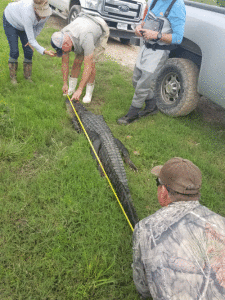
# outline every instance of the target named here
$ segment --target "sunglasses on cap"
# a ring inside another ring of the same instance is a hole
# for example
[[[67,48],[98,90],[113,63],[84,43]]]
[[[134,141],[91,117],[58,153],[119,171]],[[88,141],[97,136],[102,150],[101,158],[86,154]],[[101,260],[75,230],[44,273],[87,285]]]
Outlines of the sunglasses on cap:
[[[160,180],[159,178],[156,178],[156,183],[157,187],[160,186],[164,185]],[[169,192],[174,190],[172,190],[172,189],[165,185],[165,186],[168,192],[169,190]]]
[[[51,38],[51,46],[55,49],[57,53],[57,57],[62,57],[63,52],[62,49],[63,48],[58,48],[53,42]]]

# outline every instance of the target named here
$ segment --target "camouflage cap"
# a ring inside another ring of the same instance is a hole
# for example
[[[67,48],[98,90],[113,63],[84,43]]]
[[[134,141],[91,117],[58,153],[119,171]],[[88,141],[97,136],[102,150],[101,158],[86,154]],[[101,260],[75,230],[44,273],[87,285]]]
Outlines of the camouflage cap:
[[[151,173],[157,176],[162,184],[176,192],[187,195],[191,195],[198,194],[201,187],[202,181],[202,177],[201,172],[198,167],[189,160],[178,157],[174,157],[166,162],[164,165],[157,166],[152,169]]]

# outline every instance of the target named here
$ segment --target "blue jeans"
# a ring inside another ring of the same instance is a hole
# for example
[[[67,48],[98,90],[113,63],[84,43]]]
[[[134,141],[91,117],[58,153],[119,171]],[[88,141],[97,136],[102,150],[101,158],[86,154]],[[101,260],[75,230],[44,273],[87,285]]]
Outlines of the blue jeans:
[[[32,62],[33,51],[28,44],[25,48],[25,46],[28,42],[28,39],[25,31],[21,31],[17,29],[10,24],[5,17],[4,12],[3,15],[3,25],[6,36],[9,44],[10,50],[10,55],[9,62],[17,62],[18,56],[19,58],[18,38],[19,36],[21,41],[24,53],[24,61],[27,62]]]

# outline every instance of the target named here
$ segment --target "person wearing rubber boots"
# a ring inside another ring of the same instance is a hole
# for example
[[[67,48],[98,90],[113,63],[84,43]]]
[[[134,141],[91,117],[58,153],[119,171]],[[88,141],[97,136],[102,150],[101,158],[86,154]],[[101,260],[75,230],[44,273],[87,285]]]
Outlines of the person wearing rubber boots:
[[[11,80],[12,84],[17,85],[17,80],[16,75],[17,73],[19,52],[18,43],[18,36],[20,39],[22,44],[24,55],[24,60],[23,64],[24,74],[25,79],[31,81],[32,69],[32,60],[34,48],[41,54],[45,54],[54,57],[54,51],[50,50],[50,51],[39,45],[36,38],[40,33],[44,26],[46,22],[49,18],[52,12],[47,0],[20,0],[20,1],[9,3],[5,9],[3,15],[3,25],[10,49],[10,54],[8,62]]]
[[[154,82],[159,71],[166,62],[172,49],[182,42],[186,17],[186,10],[183,0],[149,0],[144,13],[144,17],[140,25],[136,26],[135,33],[136,35],[144,38],[144,43],[139,52],[133,74],[133,84],[135,91],[128,113],[123,117],[117,120],[118,124],[128,124],[141,117],[157,113],[158,110],[154,93]],[[143,110],[141,110],[144,103],[145,106]]]
[[[104,51],[106,46],[109,35],[109,29],[104,20],[100,17],[81,12],[76,19],[60,31],[53,34],[51,38],[51,45],[56,51],[56,56],[62,57],[63,88],[62,89],[64,95],[73,95],[71,99],[78,101],[85,86],[86,86],[86,93],[83,99],[83,103],[90,103],[91,101],[94,88],[96,71],[95,67],[95,63]],[[71,72],[69,79],[69,88],[67,83],[69,72],[69,54],[71,51],[75,52],[75,57]],[[81,80],[77,89],[76,88],[81,66],[84,61],[84,68]]]

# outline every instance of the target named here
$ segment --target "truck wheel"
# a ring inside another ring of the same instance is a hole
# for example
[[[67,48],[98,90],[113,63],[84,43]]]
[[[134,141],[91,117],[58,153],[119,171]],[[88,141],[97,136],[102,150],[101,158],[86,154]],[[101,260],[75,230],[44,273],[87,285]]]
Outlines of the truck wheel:
[[[125,45],[129,45],[130,43],[130,39],[122,38],[120,38],[120,42]]]
[[[157,105],[160,111],[168,115],[176,117],[179,116],[183,116],[188,114],[195,109],[198,103],[200,96],[197,91],[197,83],[199,71],[197,66],[191,61],[186,59],[178,58],[172,58],[168,59],[167,63],[163,66],[158,75],[155,84],[155,91],[156,95]]]
[[[80,5],[73,5],[70,10],[68,20],[68,24],[75,20],[78,14],[80,13],[81,9]]]

